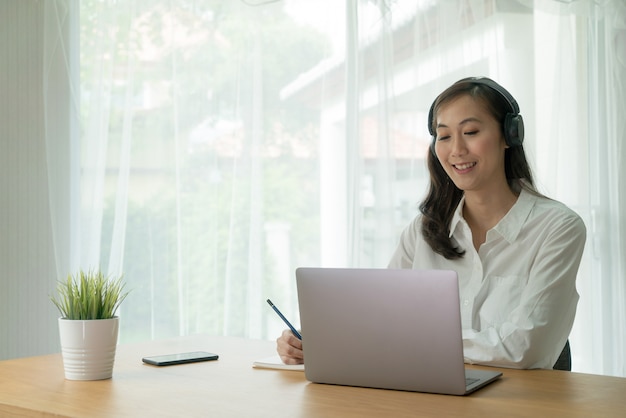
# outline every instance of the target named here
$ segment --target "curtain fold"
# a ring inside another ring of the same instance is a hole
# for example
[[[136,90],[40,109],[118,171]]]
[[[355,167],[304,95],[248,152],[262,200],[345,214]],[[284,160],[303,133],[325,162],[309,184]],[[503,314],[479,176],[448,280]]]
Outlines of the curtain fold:
[[[536,34],[537,66],[536,92],[538,107],[536,112],[537,142],[534,148],[537,159],[537,176],[549,195],[569,205],[584,218],[588,231],[588,240],[577,282],[581,297],[571,338],[574,370],[623,376],[625,372],[622,354],[626,348],[625,274],[623,260],[626,255],[623,212],[624,186],[622,181],[624,156],[623,144],[626,121],[623,117],[626,103],[626,89],[624,75],[626,5],[618,1],[579,1],[567,3],[552,1],[520,2],[534,5]]]
[[[602,374],[626,375],[626,361],[623,354],[626,350],[626,283],[625,264],[626,254],[624,204],[626,200],[626,190],[623,165],[626,160],[626,149],[623,145],[626,140],[626,52],[626,3],[615,1],[593,4],[587,16],[589,27],[588,47],[589,55],[588,63],[590,108],[589,127],[589,155],[594,158],[591,163],[589,204],[592,215],[591,224],[593,230],[588,281],[589,296],[582,312],[585,326],[580,342],[585,350],[583,355],[596,361],[585,364],[591,372],[599,370]]]
[[[68,272],[78,265],[75,243],[78,236],[78,226],[72,221],[80,214],[78,194],[79,173],[77,141],[79,132],[80,90],[78,72],[78,9],[76,3],[68,0],[54,0],[43,4],[43,56],[41,77],[43,95],[41,108],[43,112],[46,163],[48,182],[49,212],[56,268],[54,277],[60,280],[65,278]]]
[[[345,195],[339,197],[346,200],[344,205],[339,205],[340,210],[345,207],[345,213],[339,213],[345,220],[344,226],[346,246],[344,256],[336,260],[340,265],[351,264],[359,261],[360,244],[359,233],[362,218],[360,205],[362,171],[360,131],[361,110],[361,92],[363,88],[362,59],[360,51],[360,9],[358,0],[346,0],[346,13],[345,96],[345,131],[340,133],[344,137],[345,161],[341,161],[336,170],[345,172]],[[341,236],[344,232],[336,230],[329,230],[329,237],[321,237],[327,241],[333,241],[337,235]],[[323,194],[320,198],[322,202],[326,201],[331,208],[340,203],[335,200],[326,199]],[[343,248],[335,248],[334,251],[341,251]]]

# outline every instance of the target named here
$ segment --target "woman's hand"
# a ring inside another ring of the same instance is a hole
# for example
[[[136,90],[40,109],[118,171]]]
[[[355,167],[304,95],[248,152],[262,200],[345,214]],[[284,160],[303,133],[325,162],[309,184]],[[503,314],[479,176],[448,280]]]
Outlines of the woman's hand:
[[[277,351],[282,361],[286,364],[291,365],[304,363],[304,360],[302,346],[302,341],[296,337],[290,330],[286,329],[277,340]]]

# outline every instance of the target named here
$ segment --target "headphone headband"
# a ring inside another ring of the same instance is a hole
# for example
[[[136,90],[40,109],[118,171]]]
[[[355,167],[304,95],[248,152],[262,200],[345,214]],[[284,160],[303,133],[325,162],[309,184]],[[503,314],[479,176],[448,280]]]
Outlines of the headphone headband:
[[[513,96],[503,87],[499,84],[491,79],[486,77],[468,77],[458,81],[453,84],[465,83],[469,83],[485,85],[499,94],[507,103],[510,111],[506,114],[503,123],[504,138],[508,146],[513,147],[522,145],[524,134],[524,128],[522,116],[519,113],[519,107],[517,102]],[[433,139],[431,148],[434,150],[434,145],[436,138],[436,133],[433,127],[434,111],[435,105],[440,96],[438,96],[432,104],[429,111],[428,120],[428,129]]]

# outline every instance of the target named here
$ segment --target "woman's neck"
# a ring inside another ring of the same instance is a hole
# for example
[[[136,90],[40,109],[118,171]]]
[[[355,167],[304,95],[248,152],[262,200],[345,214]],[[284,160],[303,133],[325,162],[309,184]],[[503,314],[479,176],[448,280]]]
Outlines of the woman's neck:
[[[482,192],[472,191],[466,191],[463,212],[463,216],[471,229],[474,245],[477,251],[484,241],[485,242],[487,231],[493,228],[509,211],[517,201],[518,196],[508,187],[497,191]]]

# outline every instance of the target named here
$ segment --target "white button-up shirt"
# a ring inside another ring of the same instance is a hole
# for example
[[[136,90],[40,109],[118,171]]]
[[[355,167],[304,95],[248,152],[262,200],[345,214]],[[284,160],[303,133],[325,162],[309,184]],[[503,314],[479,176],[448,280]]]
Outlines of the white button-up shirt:
[[[399,245],[389,264],[389,268],[448,269],[458,272],[465,362],[516,368],[552,368],[565,344],[573,324],[578,298],[575,282],[586,239],[586,230],[582,219],[574,212],[559,202],[522,190],[516,203],[494,228],[488,231],[486,239],[477,252],[473,246],[471,230],[462,215],[464,199],[460,202],[450,225],[450,235],[466,253],[461,259],[449,260],[434,252],[424,240],[421,231],[421,214],[402,232]]]

